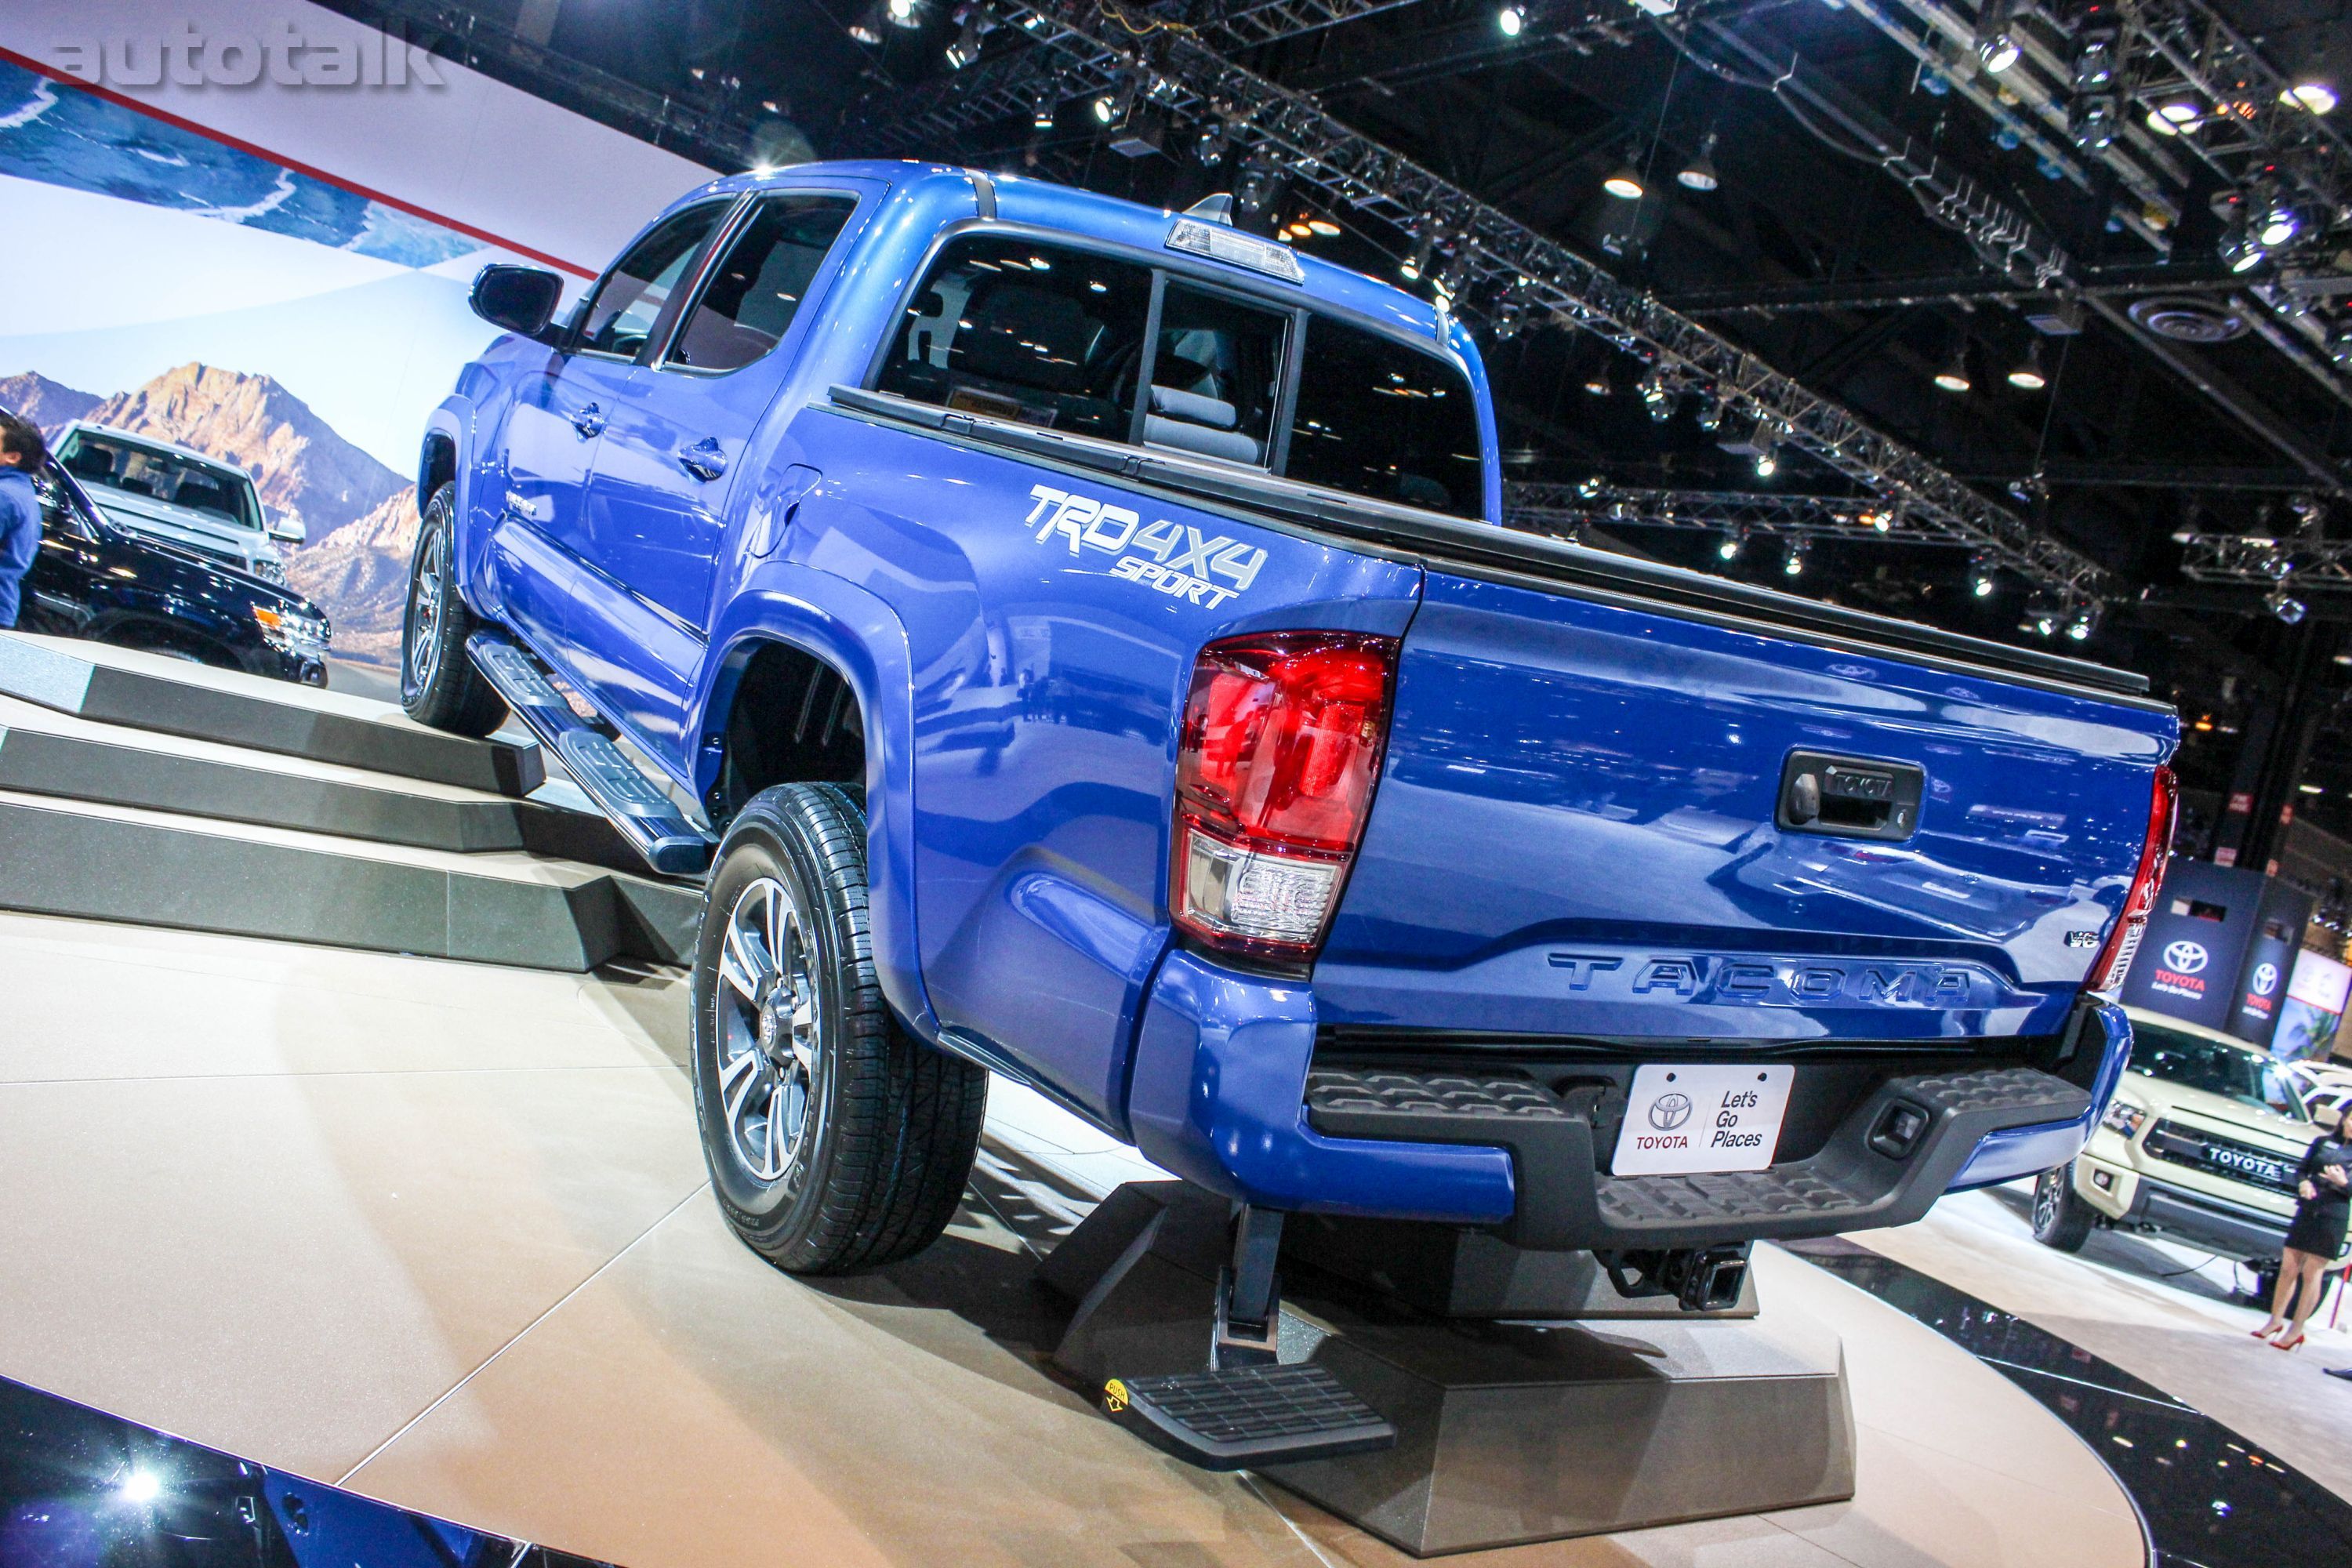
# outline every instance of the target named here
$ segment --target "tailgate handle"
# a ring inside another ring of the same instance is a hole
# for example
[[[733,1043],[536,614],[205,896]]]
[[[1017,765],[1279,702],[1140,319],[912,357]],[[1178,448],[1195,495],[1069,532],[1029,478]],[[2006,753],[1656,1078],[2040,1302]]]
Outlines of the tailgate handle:
[[[1784,765],[1775,822],[1784,831],[1887,841],[1906,839],[1916,830],[1925,781],[1924,770],[1916,764],[1805,751],[1791,752]]]

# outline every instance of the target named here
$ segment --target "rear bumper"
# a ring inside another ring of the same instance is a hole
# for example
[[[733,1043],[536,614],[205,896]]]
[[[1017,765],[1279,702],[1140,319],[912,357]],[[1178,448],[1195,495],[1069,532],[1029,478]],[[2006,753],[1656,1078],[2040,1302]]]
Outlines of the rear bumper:
[[[1617,1178],[1602,1172],[1592,1105],[1519,1082],[1318,1068],[1314,995],[1306,986],[1237,973],[1181,951],[1163,963],[1145,1013],[1129,1097],[1130,1128],[1141,1152],[1182,1177],[1235,1198],[1282,1209],[1504,1227],[1517,1246],[1546,1248],[1638,1248],[1823,1235],[1914,1221],[1948,1188],[2001,1181],[2064,1163],[2080,1150],[2128,1054],[2129,1028],[2119,1008],[2099,1004],[2081,1021],[2076,1049],[2098,1054],[2067,1079],[2024,1067],[1894,1077],[1864,1098],[1810,1157],[1741,1175]],[[1898,1156],[1872,1145],[1899,1105],[1923,1114],[1925,1127]]]

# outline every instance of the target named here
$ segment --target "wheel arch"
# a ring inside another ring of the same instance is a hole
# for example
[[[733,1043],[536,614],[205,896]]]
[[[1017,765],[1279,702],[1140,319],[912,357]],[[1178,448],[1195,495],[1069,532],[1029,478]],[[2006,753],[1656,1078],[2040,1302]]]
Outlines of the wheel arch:
[[[939,1028],[921,978],[914,899],[912,737],[910,663],[905,631],[892,609],[874,595],[838,577],[791,563],[766,566],[725,605],[714,627],[693,712],[693,786],[716,820],[727,807],[730,728],[740,722],[739,703],[784,692],[824,697],[824,683],[835,682],[855,706],[858,739],[856,765],[866,799],[872,939],[878,976],[894,1008],[919,1036],[935,1044]],[[818,747],[818,762],[837,765],[842,751]],[[778,683],[767,672],[780,671],[798,679]],[[761,783],[801,782],[779,775]]]

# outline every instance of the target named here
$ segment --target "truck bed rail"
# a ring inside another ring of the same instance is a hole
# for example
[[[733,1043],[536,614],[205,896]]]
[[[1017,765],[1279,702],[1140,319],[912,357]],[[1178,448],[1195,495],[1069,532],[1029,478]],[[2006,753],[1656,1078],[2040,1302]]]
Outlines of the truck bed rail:
[[[1893,653],[1957,672],[1988,676],[2156,708],[2146,676],[2036,649],[2014,647],[1502,527],[1341,492],[1253,469],[936,406],[889,394],[836,384],[829,395],[840,413],[1022,455],[1026,459],[1103,475],[1166,493],[1181,502],[1236,511],[1262,525],[1343,539],[1350,548],[1778,637],[1798,635],[1815,644],[1863,653]]]

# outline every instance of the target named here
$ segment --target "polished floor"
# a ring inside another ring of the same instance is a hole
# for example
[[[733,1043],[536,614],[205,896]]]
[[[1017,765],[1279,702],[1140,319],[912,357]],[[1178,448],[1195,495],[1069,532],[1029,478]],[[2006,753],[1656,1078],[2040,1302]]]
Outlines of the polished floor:
[[[999,1092],[971,1202],[938,1248],[887,1274],[815,1286],[778,1276],[733,1242],[708,1199],[679,1056],[681,993],[667,974],[570,976],[247,939],[0,915],[0,1374],[273,1467],[492,1531],[637,1568],[732,1563],[1248,1564],[1397,1563],[1399,1553],[1253,1478],[1200,1474],[1133,1443],[1039,1364],[1055,1325],[1030,1278],[1035,1249],[1137,1166],[1129,1155],[1014,1090]],[[2139,1564],[2146,1557],[2133,1505],[2095,1455],[2039,1402],[1943,1336],[1804,1261],[1767,1251],[1758,1264],[1769,1310],[1817,1317],[1844,1339],[1859,1428],[1859,1493],[1853,1502],[1480,1554],[1468,1561],[1536,1564]]]

